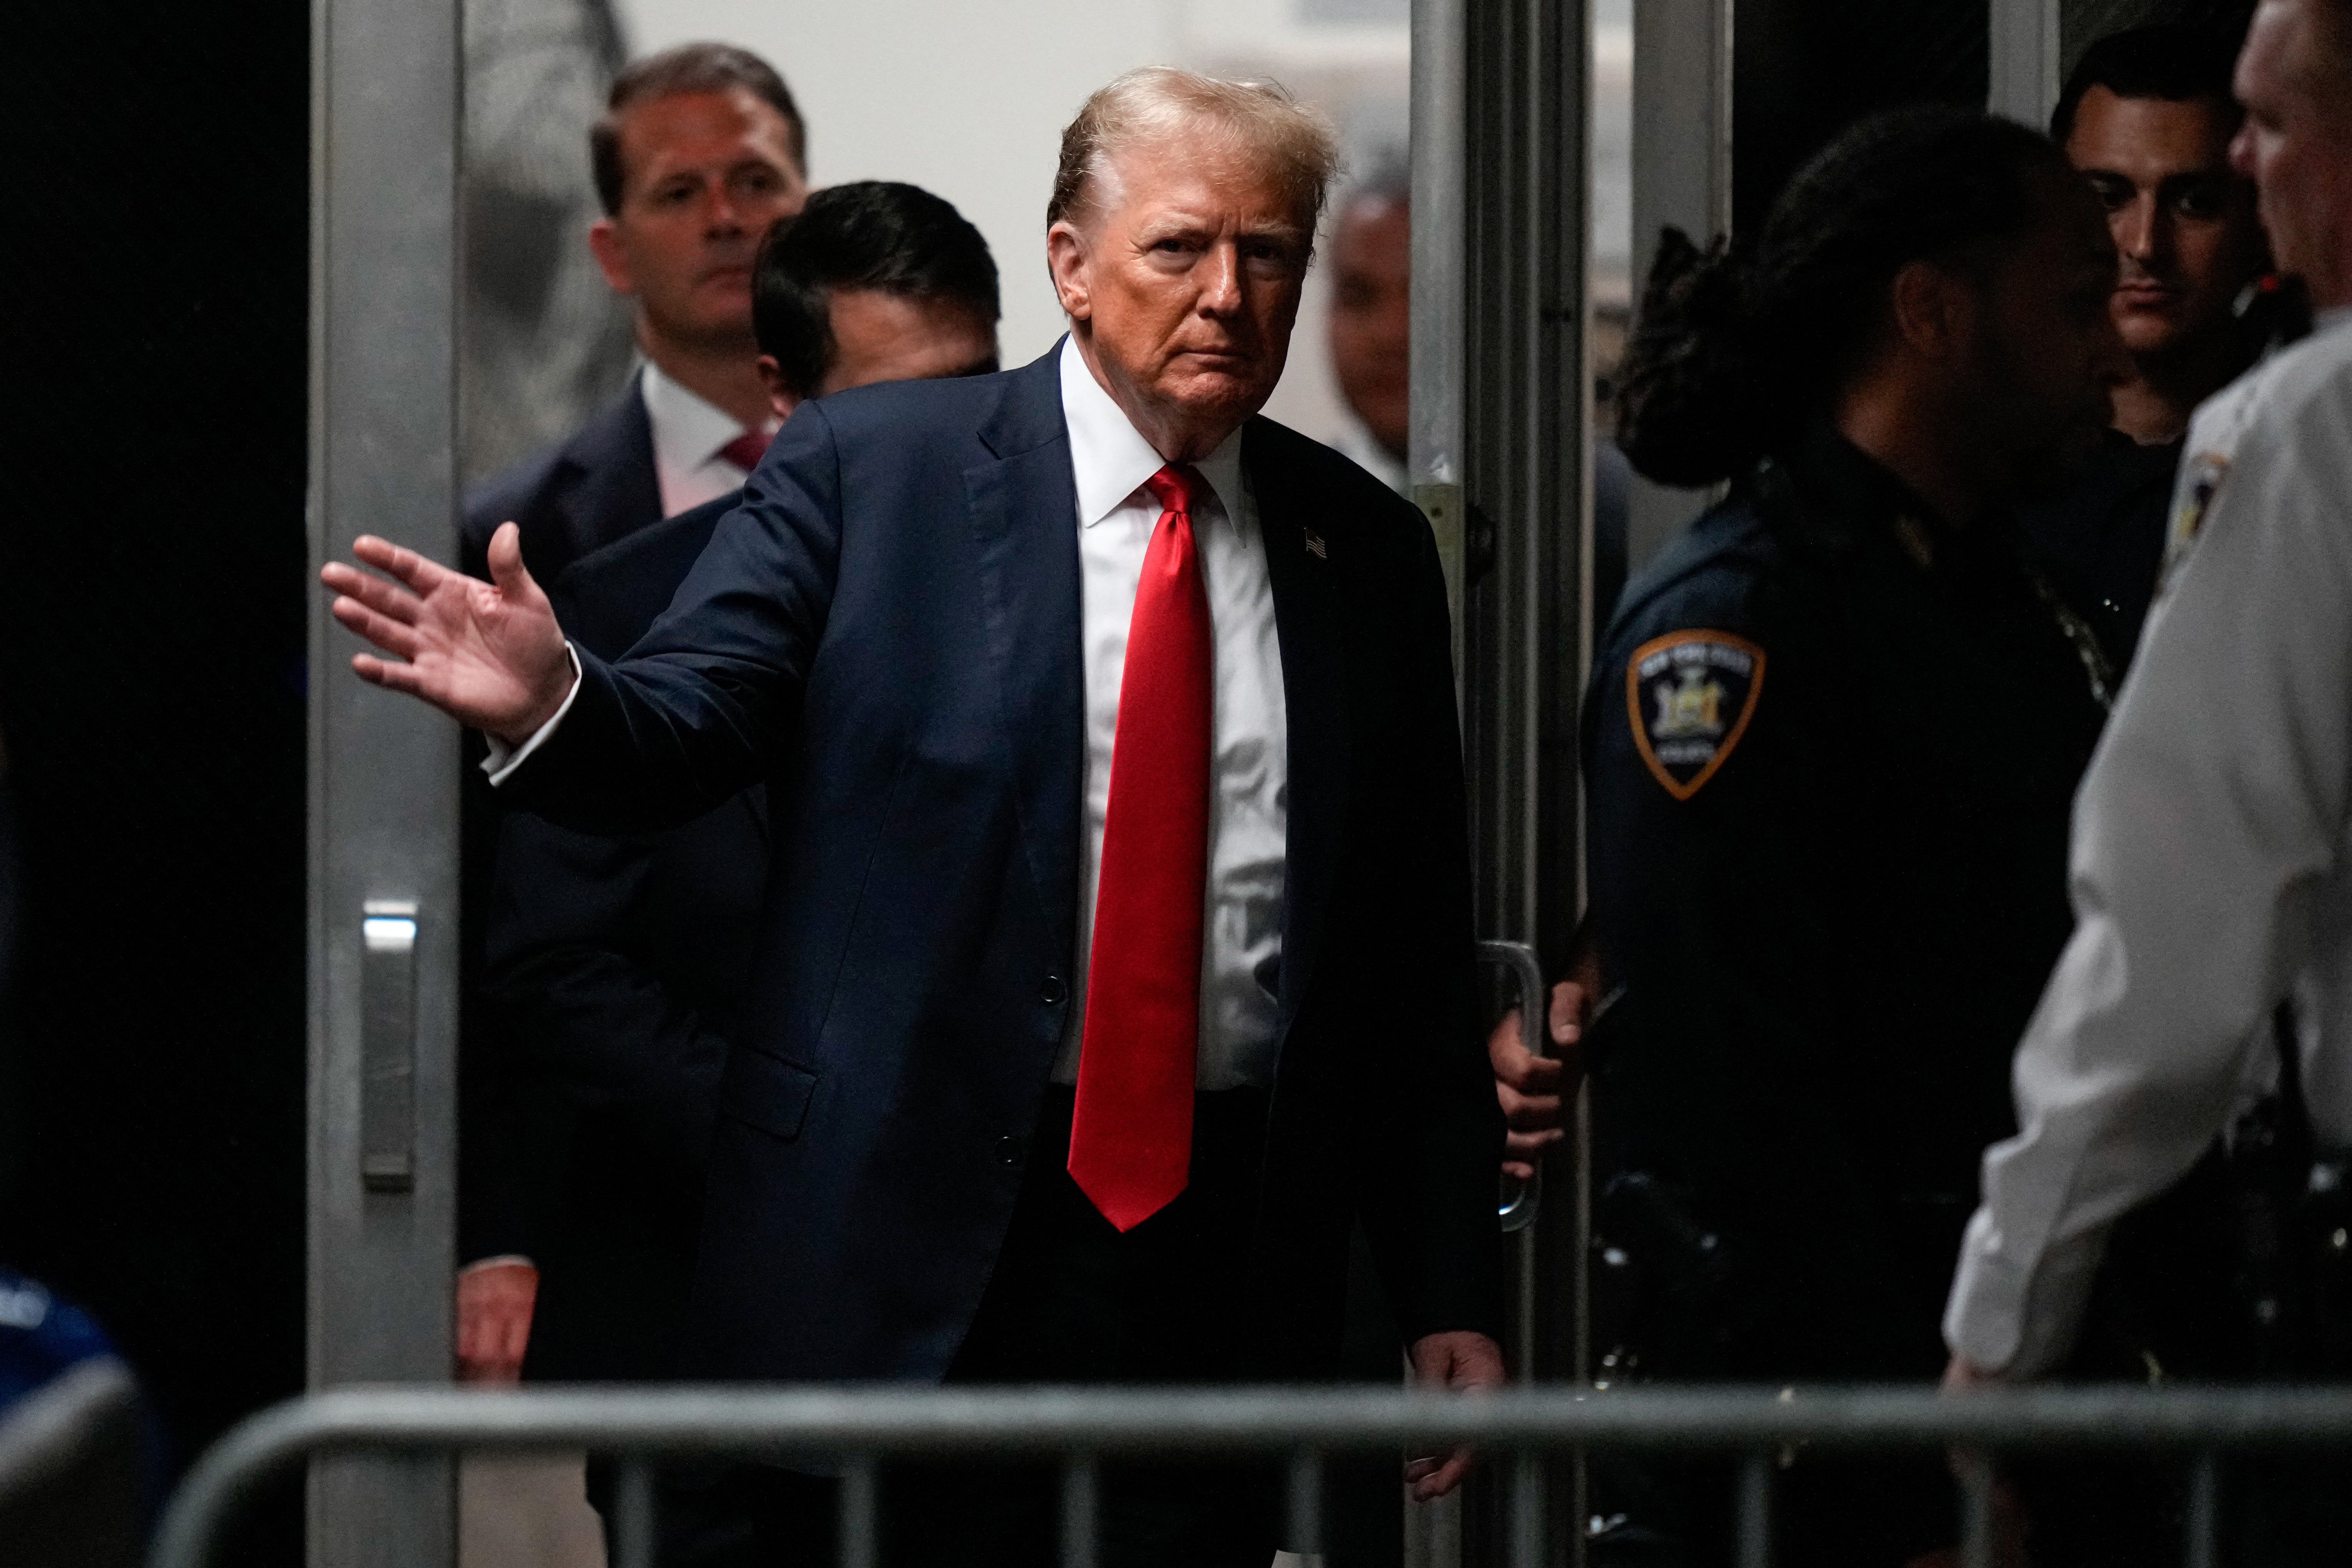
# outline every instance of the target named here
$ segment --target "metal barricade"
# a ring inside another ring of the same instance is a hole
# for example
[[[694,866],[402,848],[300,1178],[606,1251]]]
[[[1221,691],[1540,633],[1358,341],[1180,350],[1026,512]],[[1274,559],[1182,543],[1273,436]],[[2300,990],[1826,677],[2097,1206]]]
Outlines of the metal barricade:
[[[651,1568],[654,1546],[652,1463],[658,1458],[833,1457],[842,1474],[841,1563],[873,1568],[877,1560],[877,1465],[900,1457],[1027,1456],[1061,1461],[1065,1568],[1095,1565],[1097,1463],[1106,1457],[1288,1456],[1288,1544],[1313,1552],[1320,1541],[1322,1462],[1332,1453],[1477,1447],[1503,1470],[1511,1499],[1504,1549],[1509,1568],[1534,1568],[1545,1559],[1542,1458],[1568,1450],[1620,1448],[1740,1455],[1737,1513],[1741,1568],[1769,1564],[1776,1456],[1793,1446],[1836,1452],[1944,1448],[1961,1455],[1965,1563],[1990,1568],[1993,1552],[1990,1457],[2022,1449],[2147,1449],[2189,1457],[2192,1471],[2189,1562],[2215,1563],[2220,1451],[2250,1447],[2352,1447],[2352,1388],[2025,1389],[1942,1398],[1922,1389],[1684,1388],[1594,1394],[1557,1385],[1477,1396],[1291,1387],[1216,1390],[931,1389],[869,1385],[857,1388],[666,1388],[480,1391],[411,1386],[343,1389],[289,1401],[247,1420],[203,1456],[170,1501],[150,1568],[205,1568],[225,1525],[260,1486],[315,1456],[357,1453],[429,1454],[472,1450],[584,1450],[618,1457],[614,1568]]]

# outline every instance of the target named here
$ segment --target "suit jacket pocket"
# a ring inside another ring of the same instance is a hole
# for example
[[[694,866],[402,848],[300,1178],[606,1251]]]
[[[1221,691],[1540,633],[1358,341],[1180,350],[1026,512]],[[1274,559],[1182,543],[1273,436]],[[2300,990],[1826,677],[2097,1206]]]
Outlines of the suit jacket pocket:
[[[798,1138],[818,1080],[816,1072],[753,1048],[739,1047],[730,1051],[719,1088],[717,1109],[721,1113],[787,1142]]]

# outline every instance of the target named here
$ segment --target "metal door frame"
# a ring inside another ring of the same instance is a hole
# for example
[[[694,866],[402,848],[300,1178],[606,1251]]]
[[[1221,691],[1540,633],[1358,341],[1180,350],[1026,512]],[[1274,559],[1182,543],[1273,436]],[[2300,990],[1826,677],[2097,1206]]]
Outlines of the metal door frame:
[[[451,1373],[455,1216],[458,731],[415,700],[362,685],[348,670],[354,647],[313,587],[310,617],[308,1384],[315,1390],[360,1382],[445,1382]],[[347,556],[355,535],[371,532],[449,561],[457,504],[458,184],[462,99],[461,8],[450,0],[313,0],[309,537],[311,567]],[[453,1471],[446,1456],[340,1458],[310,1470],[308,1560],[320,1568],[437,1568],[455,1555]]]
[[[1463,717],[1478,929],[1482,938],[1532,943],[1555,972],[1562,965],[1581,905],[1581,807],[1575,722],[1591,633],[1589,265],[1591,16],[1590,0],[1415,0],[1412,8],[1412,287],[1409,470],[1415,500],[1430,517],[1446,574]],[[1513,1335],[1538,1346],[1536,1376],[1571,1380],[1582,1374],[1582,1182],[1560,1180],[1513,1255],[1514,1298],[1533,1303],[1534,1321]],[[1506,1526],[1475,1503],[1462,1527],[1420,1521],[1410,1543],[1420,1563],[1474,1561],[1498,1545]],[[1550,1500],[1554,1517],[1577,1517],[1578,1500],[1566,1488]],[[1565,1157],[1563,1175],[1580,1169],[1580,1149]]]
[[[1529,942],[1557,969],[1583,903],[1576,716],[1592,639],[1588,295],[1591,6],[1589,0],[1413,0],[1412,14],[1412,288],[1409,475],[1445,565],[1464,720],[1480,935]],[[1736,0],[1640,0],[1634,8],[1633,207],[1636,308],[1664,226],[1677,226],[1703,245],[1732,229]],[[1535,1300],[1537,1322],[1518,1331],[1553,1348],[1537,1374],[1581,1382],[1588,1378],[1586,1112],[1579,1106],[1572,1203],[1538,1215],[1534,1242],[1515,1258],[1516,1297]],[[1988,0],[1991,109],[2040,126],[2055,100],[2061,54],[2059,0]],[[1708,503],[1710,491],[1665,488],[1635,478],[1629,499],[1628,565],[1635,568]],[[1415,1532],[1414,1561],[1454,1563],[1481,1554],[1472,1528]],[[1581,1531],[1561,1531],[1554,1552],[1581,1559]],[[1581,1497],[1552,1502],[1581,1518]]]
[[[1678,226],[1701,247],[1731,231],[1733,213],[1734,0],[1639,0],[1634,7],[1632,157],[1632,301],[1636,313],[1663,226]],[[1669,488],[1635,475],[1629,485],[1628,570],[1636,570],[1673,534],[1696,518],[1714,496],[1712,489]]]
[[[2061,0],[1988,0],[1989,74],[1987,109],[2040,130],[2046,129],[2059,92],[2063,55]]]

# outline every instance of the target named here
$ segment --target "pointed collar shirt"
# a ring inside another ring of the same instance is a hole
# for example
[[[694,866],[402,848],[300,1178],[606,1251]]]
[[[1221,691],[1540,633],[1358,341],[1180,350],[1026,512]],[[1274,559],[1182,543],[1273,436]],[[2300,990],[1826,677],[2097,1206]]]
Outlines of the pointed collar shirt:
[[[1276,1017],[1286,856],[1286,715],[1274,606],[1263,534],[1241,464],[1242,433],[1237,430],[1194,467],[1207,482],[1193,521],[1213,629],[1212,798],[1197,1085],[1203,1089],[1271,1086],[1277,1046]],[[1166,463],[1094,376],[1074,340],[1065,339],[1058,366],[1075,479],[1081,577],[1081,629],[1087,746],[1081,847],[1082,902],[1071,1005],[1056,1080],[1074,1084],[1083,1027],[1084,998],[1129,630],[1144,560],[1161,510],[1143,484]]]
[[[672,517],[741,488],[748,477],[747,470],[720,454],[748,429],[731,416],[663,373],[650,360],[643,365],[639,386],[651,430],[657,479],[664,516]]]

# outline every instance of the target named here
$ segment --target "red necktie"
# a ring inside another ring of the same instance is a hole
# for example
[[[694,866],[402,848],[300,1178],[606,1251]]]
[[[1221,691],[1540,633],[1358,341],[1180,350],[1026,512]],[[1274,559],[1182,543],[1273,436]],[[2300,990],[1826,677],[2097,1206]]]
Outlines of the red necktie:
[[[1148,548],[1129,631],[1112,759],[1068,1170],[1101,1213],[1123,1233],[1172,1202],[1188,1183],[1198,1038],[1210,785],[1212,629],[1191,514],[1199,477],[1188,468],[1168,466],[1145,483],[1164,508]]]
[[[717,455],[748,473],[756,468],[764,456],[772,438],[770,435],[760,430],[746,430],[719,450]]]

